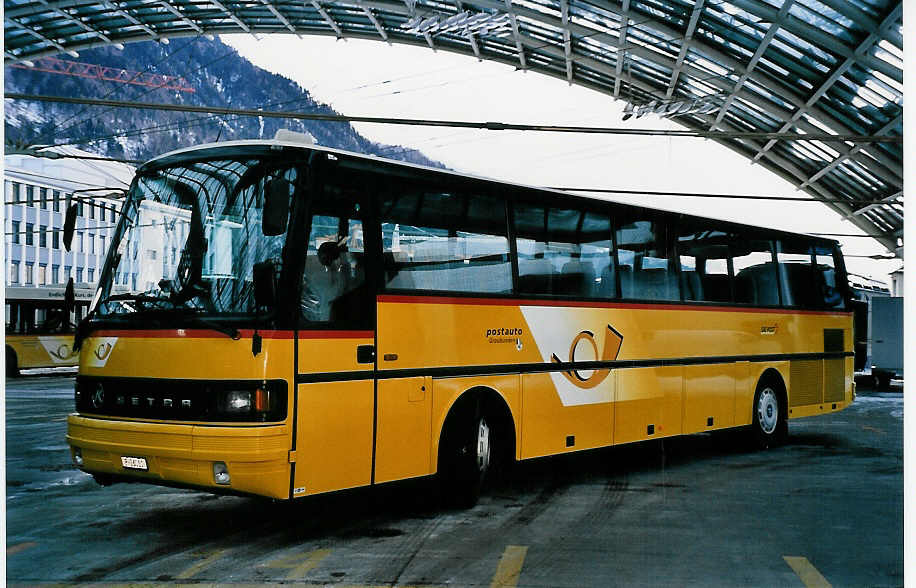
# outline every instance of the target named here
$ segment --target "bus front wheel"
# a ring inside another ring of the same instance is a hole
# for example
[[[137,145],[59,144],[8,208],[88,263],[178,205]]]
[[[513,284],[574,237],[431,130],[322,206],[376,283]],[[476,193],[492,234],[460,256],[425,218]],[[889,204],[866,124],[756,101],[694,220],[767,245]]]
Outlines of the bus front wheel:
[[[472,404],[461,407],[449,424],[442,442],[439,460],[439,475],[442,494],[448,503],[460,508],[470,508],[476,504],[485,481],[492,468],[496,436],[493,427],[495,422],[482,409],[480,400]]]
[[[18,359],[16,354],[14,350],[8,347],[6,349],[6,376],[11,377],[16,377],[20,375],[18,364]]]
[[[777,446],[784,443],[788,433],[787,418],[787,412],[785,404],[785,395],[781,393],[781,388],[771,380],[764,380],[758,385],[755,395],[753,406],[752,434],[755,445],[760,448],[767,448]]]

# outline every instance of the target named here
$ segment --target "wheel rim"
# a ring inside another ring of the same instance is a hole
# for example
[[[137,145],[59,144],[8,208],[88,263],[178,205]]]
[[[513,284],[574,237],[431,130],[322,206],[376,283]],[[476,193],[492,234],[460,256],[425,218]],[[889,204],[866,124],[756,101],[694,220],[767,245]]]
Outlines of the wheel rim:
[[[777,397],[774,391],[770,388],[765,388],[760,394],[757,407],[758,419],[761,429],[764,433],[768,435],[773,433],[777,426],[779,418],[779,406]]]
[[[477,441],[476,445],[477,449],[476,454],[478,468],[479,472],[484,472],[488,469],[490,461],[490,429],[484,418],[480,418],[478,422]]]

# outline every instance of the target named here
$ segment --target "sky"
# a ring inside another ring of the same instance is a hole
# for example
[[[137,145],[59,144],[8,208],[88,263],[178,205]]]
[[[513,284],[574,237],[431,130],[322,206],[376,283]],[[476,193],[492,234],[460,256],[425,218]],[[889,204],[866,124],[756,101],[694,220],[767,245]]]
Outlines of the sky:
[[[257,66],[297,81],[317,99],[345,115],[503,122],[508,123],[667,129],[684,129],[673,122],[653,115],[622,121],[624,101],[533,72],[518,71],[512,67],[439,50],[363,40],[316,37],[229,35],[220,38]],[[457,171],[536,186],[740,194],[803,198],[808,195],[773,173],[712,140],[697,138],[597,135],[519,131],[497,131],[373,124],[354,124],[359,133],[375,141],[414,148]],[[863,234],[822,203],[733,200],[658,196],[600,196],[614,200],[805,233]],[[872,260],[854,256],[887,254],[883,247],[871,238],[840,238],[849,272],[889,282],[888,274],[902,266],[900,260]]]

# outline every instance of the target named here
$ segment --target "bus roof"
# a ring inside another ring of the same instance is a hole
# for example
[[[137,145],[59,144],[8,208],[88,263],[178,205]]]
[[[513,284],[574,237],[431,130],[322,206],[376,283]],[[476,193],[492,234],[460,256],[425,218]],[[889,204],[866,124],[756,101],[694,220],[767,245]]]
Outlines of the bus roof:
[[[633,204],[603,199],[561,190],[513,182],[391,159],[369,154],[362,154],[308,143],[270,139],[261,140],[242,140],[211,143],[171,151],[150,160],[137,168],[139,173],[166,166],[196,160],[202,157],[210,158],[236,156],[247,148],[256,148],[274,150],[290,148],[305,151],[318,151],[349,159],[361,160],[367,163],[404,169],[412,169],[424,174],[436,174],[481,181],[554,195],[569,201],[585,201],[605,203],[614,207],[629,208],[633,209],[640,208],[668,215],[677,215],[688,219],[705,220],[713,220],[727,226],[740,227],[766,231],[786,236],[801,237],[838,247],[838,241],[826,237],[777,229],[711,217],[705,217],[663,208]]]

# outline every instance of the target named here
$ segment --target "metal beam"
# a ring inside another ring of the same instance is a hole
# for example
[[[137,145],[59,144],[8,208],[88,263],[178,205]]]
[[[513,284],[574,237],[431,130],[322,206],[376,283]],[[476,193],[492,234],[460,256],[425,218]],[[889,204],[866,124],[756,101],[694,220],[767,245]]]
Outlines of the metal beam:
[[[221,10],[237,25],[245,32],[254,35],[249,26],[245,23],[232,11],[221,2],[218,0],[209,0],[209,2]]]
[[[261,0],[261,3],[272,13],[274,17],[292,33],[301,39],[301,34],[297,30],[283,14],[268,0]]]
[[[628,33],[629,19],[629,0],[623,0],[622,11],[618,14],[621,23],[618,28],[616,60],[614,79],[614,88],[613,95],[615,98],[619,97],[621,82],[621,77],[624,59],[624,46],[626,42],[626,37]]]
[[[666,99],[670,99],[677,85],[678,79],[694,32],[700,17],[702,13],[705,0],[696,0],[679,52],[666,93]]]
[[[203,29],[187,17],[175,7],[165,0],[157,0],[157,3],[164,8],[183,21],[187,25],[194,29],[199,34],[203,34]],[[39,0],[44,2],[46,0]]]
[[[326,22],[335,32],[338,38],[343,38],[344,36],[340,26],[336,22],[320,3],[316,0],[311,0],[311,4],[318,12]]]
[[[572,85],[573,79],[573,67],[571,41],[571,34],[569,28],[569,7],[568,0],[560,0],[561,19],[564,43],[564,50],[566,61],[566,74],[569,85]]]
[[[865,145],[857,145],[848,152],[839,156],[827,165],[807,179],[800,187],[804,188],[817,181],[826,174],[846,160],[853,156],[863,149]],[[899,114],[897,117],[882,127],[877,134],[885,134],[902,124],[902,114]]]
[[[511,26],[515,40],[520,65],[522,70],[526,70],[527,67],[524,49],[521,42],[517,18],[512,5],[511,0],[505,0],[505,9],[510,18]]]
[[[896,23],[902,13],[902,4],[898,4],[885,18],[877,31],[870,34],[857,47],[854,54],[850,56],[832,72],[830,76],[820,85],[802,107],[798,109],[782,127],[779,132],[785,132],[823,96],[835,83],[857,60],[856,56],[862,55],[869,49],[881,40],[882,31]],[[755,156],[753,160],[756,161],[776,143],[771,141],[766,144]]]
[[[49,44],[62,52],[66,53],[75,58],[79,57],[79,55],[76,51],[65,47],[56,41],[48,37],[31,27],[10,18],[6,19],[15,26],[39,39],[44,42]]]
[[[114,42],[105,34],[95,28],[90,26],[80,19],[74,16],[62,9],[51,4],[46,0],[38,0],[38,2],[50,10],[86,31],[96,36],[106,42],[112,44],[121,49],[123,49],[123,45]]]
[[[778,19],[772,23],[764,37],[760,42],[754,54],[746,67],[745,72],[741,74],[733,90],[721,107],[711,130],[721,122],[735,98],[738,92],[742,87],[754,69],[771,42],[779,28],[782,21],[785,17],[795,0],[786,0],[780,10]]]
[[[159,40],[160,36],[156,31],[123,9],[114,2],[113,2],[103,0],[99,3],[146,32],[152,39]]]
[[[386,31],[372,11],[363,4],[361,0],[356,0],[358,5],[376,29],[382,39],[391,46],[391,42]]]

